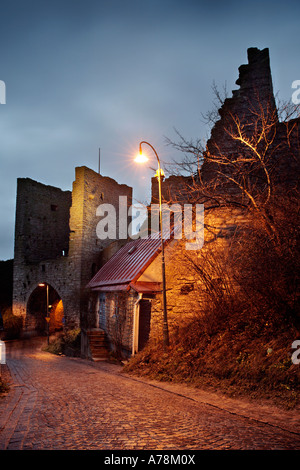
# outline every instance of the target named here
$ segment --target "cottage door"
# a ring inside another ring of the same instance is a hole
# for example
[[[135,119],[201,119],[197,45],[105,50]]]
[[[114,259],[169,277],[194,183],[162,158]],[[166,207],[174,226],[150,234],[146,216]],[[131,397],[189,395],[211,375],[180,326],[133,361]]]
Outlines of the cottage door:
[[[101,292],[99,295],[99,327],[102,329],[106,329],[106,320],[105,301],[105,293]]]
[[[151,311],[151,301],[150,301],[146,299],[142,299],[140,302],[139,319],[139,327],[138,346],[138,350],[140,350],[144,348],[149,338],[150,331]]]

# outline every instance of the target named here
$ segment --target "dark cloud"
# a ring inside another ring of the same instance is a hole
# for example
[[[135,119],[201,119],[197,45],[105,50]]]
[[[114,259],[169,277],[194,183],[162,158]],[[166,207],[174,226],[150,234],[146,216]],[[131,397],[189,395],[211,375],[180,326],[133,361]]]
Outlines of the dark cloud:
[[[81,0],[23,1],[12,0],[1,6],[0,29],[0,79],[5,81],[7,89],[7,105],[0,105],[0,138],[1,205],[0,259],[13,258],[13,234],[16,182],[17,177],[30,177],[42,182],[71,190],[75,166],[85,165],[98,170],[98,148],[101,147],[101,172],[133,187],[136,199],[144,201],[149,195],[151,171],[135,167],[132,162],[140,140],[148,140],[155,146],[163,159],[169,161],[174,155],[172,148],[165,146],[165,136],[175,139],[174,126],[188,138],[205,137],[207,131],[201,120],[201,114],[210,109],[213,97],[211,87],[213,80],[221,87],[226,80],[229,90],[236,88],[237,67],[247,61],[246,52],[248,47],[269,47],[275,88],[285,100],[290,98],[292,80],[300,79],[298,60],[299,6],[297,2],[241,1],[152,0],[122,1]]]

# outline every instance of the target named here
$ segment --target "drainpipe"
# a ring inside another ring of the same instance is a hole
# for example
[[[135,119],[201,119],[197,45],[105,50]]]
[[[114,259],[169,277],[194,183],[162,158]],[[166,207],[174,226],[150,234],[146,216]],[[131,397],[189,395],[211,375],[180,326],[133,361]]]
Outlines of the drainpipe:
[[[134,304],[133,321],[133,329],[132,348],[132,356],[134,356],[137,351],[138,347],[138,330],[139,320],[137,316],[137,313],[138,305],[141,299],[143,294],[139,293],[138,295],[138,299],[136,300]]]

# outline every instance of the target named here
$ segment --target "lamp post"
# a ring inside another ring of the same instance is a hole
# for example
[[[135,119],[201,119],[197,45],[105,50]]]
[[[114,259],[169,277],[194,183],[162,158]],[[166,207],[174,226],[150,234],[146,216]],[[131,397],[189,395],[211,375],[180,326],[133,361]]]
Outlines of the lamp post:
[[[40,283],[39,286],[40,287],[45,287],[46,285],[46,313],[47,331],[47,343],[49,346],[49,324],[50,320],[49,309],[49,285],[44,283]]]
[[[156,151],[152,145],[146,141],[142,141],[139,145],[139,154],[136,158],[135,161],[139,163],[144,163],[149,159],[142,154],[142,144],[146,144],[151,148],[155,155],[157,159],[158,165],[158,169],[156,175],[158,179],[159,197],[159,224],[161,244],[162,262],[162,273],[163,295],[163,342],[164,348],[169,345],[169,337],[168,326],[167,311],[166,288],[165,264],[164,247],[162,231],[162,201],[161,182],[164,175],[161,167],[160,160]]]

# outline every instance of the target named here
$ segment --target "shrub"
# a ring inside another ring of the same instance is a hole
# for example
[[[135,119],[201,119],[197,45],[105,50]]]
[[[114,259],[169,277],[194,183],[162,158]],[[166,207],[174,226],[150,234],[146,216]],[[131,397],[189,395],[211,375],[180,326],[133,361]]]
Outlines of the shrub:
[[[8,385],[0,378],[0,398],[2,393],[3,394],[6,393],[9,389]]]
[[[44,348],[44,350],[57,355],[63,354],[69,356],[76,356],[76,357],[80,356],[81,336],[81,329],[73,329],[65,332],[57,338],[51,342],[48,346]]]
[[[20,336],[22,329],[22,324],[23,322],[21,317],[14,315],[13,315],[11,306],[4,311],[3,315],[3,322],[4,332],[3,339],[9,340],[12,339],[18,339]]]

